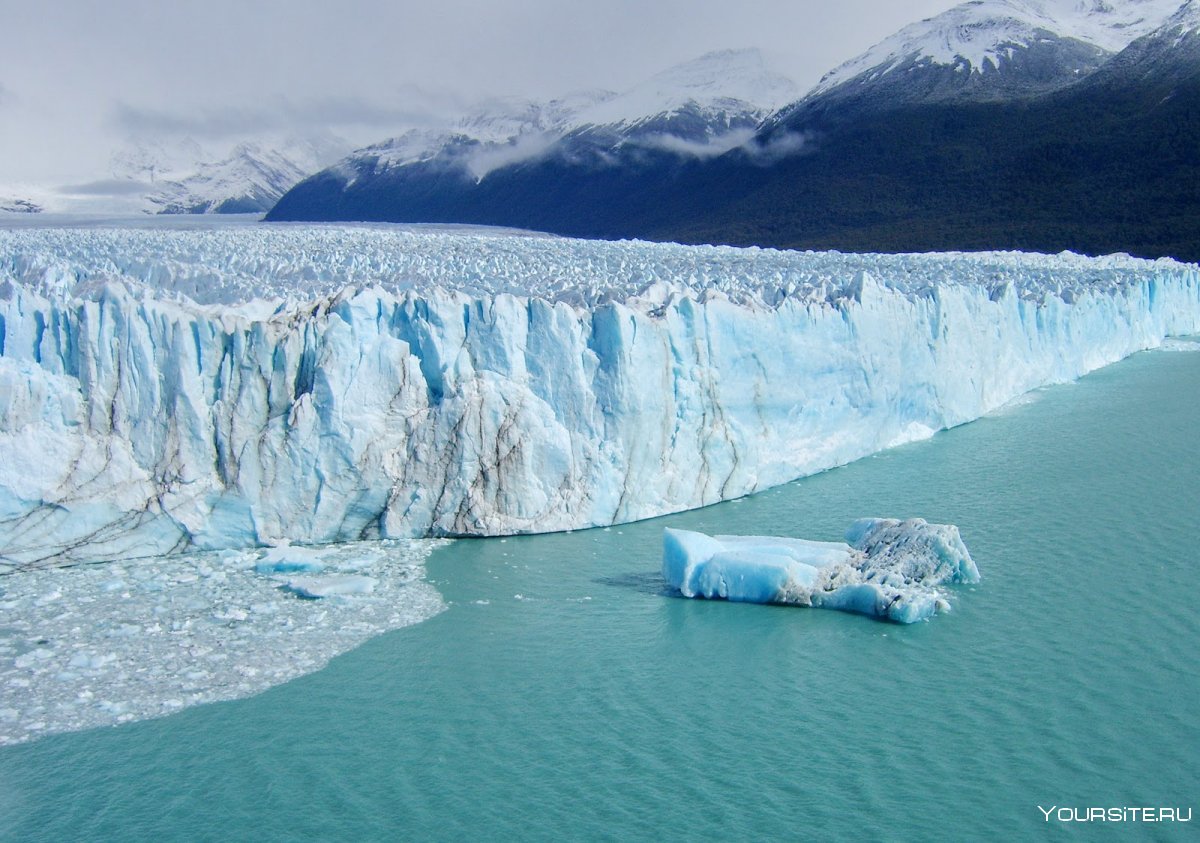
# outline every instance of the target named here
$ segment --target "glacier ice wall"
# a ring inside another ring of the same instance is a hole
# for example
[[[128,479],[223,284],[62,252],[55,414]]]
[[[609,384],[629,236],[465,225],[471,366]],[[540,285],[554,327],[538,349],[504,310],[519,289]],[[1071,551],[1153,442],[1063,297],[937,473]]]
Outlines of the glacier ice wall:
[[[978,417],[1032,388],[1068,380],[1175,335],[1200,332],[1200,278],[1196,267],[1167,261],[1006,254],[858,256],[368,228],[291,226],[189,232],[121,229],[0,231],[0,565],[21,567],[291,541],[312,543],[421,535],[489,535],[606,525],[711,504],[810,474]]]

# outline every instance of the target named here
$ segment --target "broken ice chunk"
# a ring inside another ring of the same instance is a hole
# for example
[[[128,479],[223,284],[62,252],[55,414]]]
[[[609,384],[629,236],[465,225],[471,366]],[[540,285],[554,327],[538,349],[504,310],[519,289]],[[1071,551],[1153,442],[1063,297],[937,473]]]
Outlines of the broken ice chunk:
[[[255,565],[256,572],[261,574],[282,573],[319,573],[326,567],[322,557],[322,552],[316,549],[284,545],[268,549],[263,556]]]
[[[336,575],[321,577],[305,577],[293,578],[287,582],[286,588],[301,597],[316,599],[339,595],[367,594],[373,592],[377,582],[375,578],[361,575]]]

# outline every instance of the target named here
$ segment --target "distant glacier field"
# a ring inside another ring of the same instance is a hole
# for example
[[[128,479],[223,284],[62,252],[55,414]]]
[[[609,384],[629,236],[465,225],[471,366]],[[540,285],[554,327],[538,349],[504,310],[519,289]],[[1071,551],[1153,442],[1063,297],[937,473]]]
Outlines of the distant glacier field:
[[[440,536],[494,536],[619,524],[744,496],[976,418],[1039,386],[1064,382],[1177,335],[1200,333],[1200,270],[1174,261],[994,253],[884,256],[588,241],[487,230],[386,226],[209,225],[198,227],[117,225],[0,229],[0,571],[189,551]]]

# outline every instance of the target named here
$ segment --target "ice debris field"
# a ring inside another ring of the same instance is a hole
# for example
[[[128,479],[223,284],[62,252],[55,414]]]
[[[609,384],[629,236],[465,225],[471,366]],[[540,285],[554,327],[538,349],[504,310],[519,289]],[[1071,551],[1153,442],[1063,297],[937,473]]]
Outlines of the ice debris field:
[[[120,227],[0,230],[0,571],[178,552],[422,536],[497,535],[608,525],[693,508],[755,492],[976,418],[1037,387],[1069,380],[1171,337],[1200,333],[1200,277],[1195,266],[1168,261],[995,253],[879,256],[702,247],[379,226],[242,225],[189,230]]]
[[[439,541],[423,540],[348,544],[318,549],[279,547],[261,551],[222,551],[68,568],[21,571],[0,578],[0,746],[59,732],[121,723],[169,714],[191,705],[248,696],[322,667],[329,659],[380,633],[424,621],[446,607],[439,594],[424,578],[423,562]]]
[[[686,530],[664,529],[663,577],[685,597],[719,598],[738,602],[787,604],[844,610],[909,624],[950,609],[948,597],[939,587],[945,584],[979,582],[980,575],[955,526],[930,524],[922,519],[903,520],[870,518],[857,520],[847,531],[845,543],[762,536],[711,536]]]

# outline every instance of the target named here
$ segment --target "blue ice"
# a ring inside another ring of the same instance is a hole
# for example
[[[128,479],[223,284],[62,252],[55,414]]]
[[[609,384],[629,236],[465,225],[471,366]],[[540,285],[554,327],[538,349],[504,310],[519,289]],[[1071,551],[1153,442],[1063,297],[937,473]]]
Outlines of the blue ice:
[[[955,525],[930,524],[923,519],[906,520],[871,518],[858,520],[847,530],[845,543],[756,536],[709,536],[701,533],[667,528],[664,532],[663,575],[670,585],[685,596],[757,603],[778,603],[838,609],[910,624],[951,608],[942,585],[979,582],[980,575]]]

